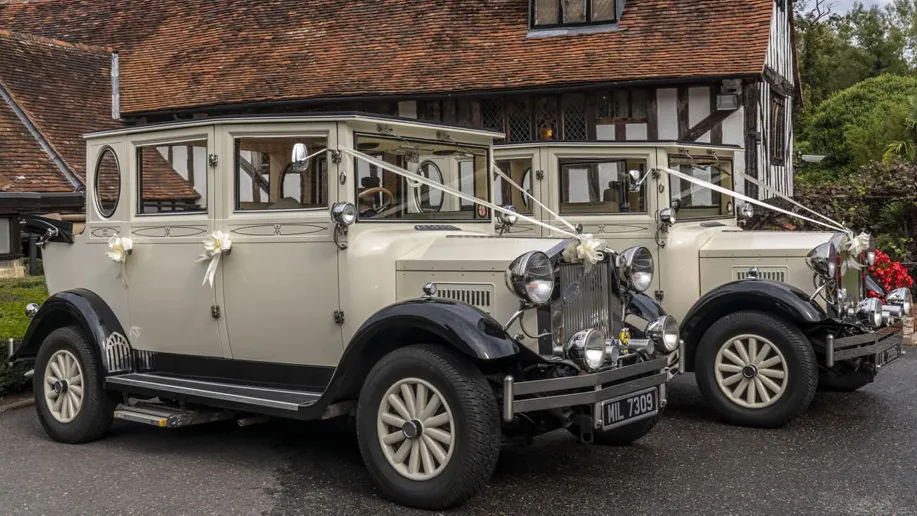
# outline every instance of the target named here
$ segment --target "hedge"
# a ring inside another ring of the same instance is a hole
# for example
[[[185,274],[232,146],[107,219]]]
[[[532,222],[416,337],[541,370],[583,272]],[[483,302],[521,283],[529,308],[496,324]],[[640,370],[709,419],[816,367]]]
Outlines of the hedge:
[[[24,309],[27,304],[32,302],[41,303],[47,298],[47,290],[45,284],[44,277],[37,276],[18,279],[0,280],[0,397],[23,390],[32,382],[23,375],[31,367],[25,364],[9,364],[7,358],[9,353],[8,346],[8,338],[21,339],[29,324],[29,319],[25,316]]]

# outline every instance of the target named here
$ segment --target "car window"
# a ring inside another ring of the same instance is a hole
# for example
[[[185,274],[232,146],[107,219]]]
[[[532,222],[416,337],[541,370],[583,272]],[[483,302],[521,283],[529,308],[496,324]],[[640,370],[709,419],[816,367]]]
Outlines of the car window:
[[[207,210],[207,168],[208,152],[206,140],[192,141],[141,146],[137,148],[137,164],[139,200],[138,214],[181,213],[203,212]]]
[[[646,161],[629,159],[564,159],[559,161],[561,201],[559,212],[571,214],[598,214],[647,213],[646,194],[646,182],[636,191],[631,191],[632,180],[628,171],[636,169],[642,176],[647,170]]]
[[[327,156],[321,153],[305,161],[294,161],[294,149],[298,149],[306,155],[313,154],[327,147],[327,139],[322,137],[247,137],[235,139],[235,173],[236,211],[260,211],[327,208]]]
[[[418,183],[355,157],[357,206],[360,220],[456,220],[490,220],[490,210],[427,185]],[[357,149],[376,158],[472,196],[488,200],[488,149],[451,144],[372,135],[357,135]]]
[[[495,174],[494,179],[494,203],[500,206],[512,205],[519,213],[532,214],[531,200],[501,177]],[[532,186],[532,158],[521,158],[519,159],[500,160],[496,162],[500,170],[531,195],[533,193]]]
[[[734,213],[734,204],[732,198],[711,190],[676,177],[670,177],[670,185],[671,199],[678,207],[677,218],[682,220],[729,216]],[[708,159],[671,156],[669,161],[672,168],[688,175],[732,190],[734,186],[732,174],[732,162],[727,160],[720,160],[712,161]]]

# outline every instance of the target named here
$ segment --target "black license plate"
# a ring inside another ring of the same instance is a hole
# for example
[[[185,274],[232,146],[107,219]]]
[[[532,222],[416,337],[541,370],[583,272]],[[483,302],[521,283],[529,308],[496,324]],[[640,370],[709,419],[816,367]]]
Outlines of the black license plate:
[[[897,343],[896,344],[882,351],[878,352],[875,356],[874,362],[877,367],[882,367],[900,358],[901,356],[901,345]]]
[[[602,402],[603,430],[625,425],[635,421],[656,415],[658,411],[658,388],[653,388]]]

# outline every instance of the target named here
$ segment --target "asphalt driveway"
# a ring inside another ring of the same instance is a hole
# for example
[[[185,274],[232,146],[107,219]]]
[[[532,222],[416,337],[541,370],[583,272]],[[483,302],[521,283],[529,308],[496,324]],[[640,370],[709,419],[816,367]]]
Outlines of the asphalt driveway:
[[[457,512],[472,514],[658,514],[668,512],[690,514],[917,514],[917,379],[912,372],[917,364],[917,351],[880,373],[879,381],[854,394],[819,393],[807,416],[784,429],[767,431],[737,428],[717,422],[695,387],[692,376],[679,378],[671,390],[671,401],[663,424],[636,445],[618,449],[579,445],[563,431],[541,437],[529,448],[504,448],[492,482],[477,498]],[[119,422],[106,440],[76,447],[51,442],[42,431],[32,407],[0,414],[0,514],[371,514],[413,514],[380,498],[364,471],[353,434],[336,425],[275,422],[245,428],[223,423],[176,430],[165,430]]]

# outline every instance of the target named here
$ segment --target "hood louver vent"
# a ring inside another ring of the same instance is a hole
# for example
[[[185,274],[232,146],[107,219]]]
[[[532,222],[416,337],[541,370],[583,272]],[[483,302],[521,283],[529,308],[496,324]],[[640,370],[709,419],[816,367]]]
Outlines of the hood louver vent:
[[[471,284],[449,283],[437,283],[437,292],[436,297],[447,299],[469,304],[474,306],[489,314],[492,308],[494,288],[493,284]]]

